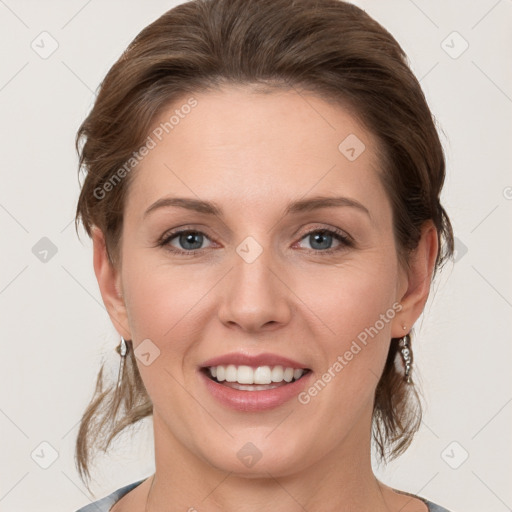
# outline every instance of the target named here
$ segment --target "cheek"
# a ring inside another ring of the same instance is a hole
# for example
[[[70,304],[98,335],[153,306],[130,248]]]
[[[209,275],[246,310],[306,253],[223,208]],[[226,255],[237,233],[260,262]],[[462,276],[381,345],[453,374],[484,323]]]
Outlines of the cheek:
[[[182,329],[181,325],[190,322],[190,316],[194,316],[194,310],[215,282],[215,276],[205,271],[204,266],[191,264],[173,262],[165,253],[163,249],[150,248],[144,249],[126,244],[123,262],[123,287],[126,291],[128,314],[131,328],[138,338],[143,337],[153,337],[157,340],[172,337],[173,332]]]
[[[373,257],[363,263],[363,259],[348,265],[339,266],[330,274],[328,279],[310,275],[308,283],[324,282],[323,292],[315,295],[310,293],[306,301],[325,325],[315,337],[317,341],[317,349],[322,350],[322,371],[327,371],[343,377],[336,379],[342,390],[343,399],[348,400],[366,393],[371,394],[385,363],[391,337],[391,325],[400,308],[395,293],[397,274],[396,267],[393,262]]]
[[[305,280],[299,294],[308,298],[303,301],[314,305],[315,310],[326,325],[331,327],[333,334],[344,338],[356,336],[362,330],[374,324],[381,314],[385,313],[393,304],[396,298],[397,267],[395,263],[391,258],[387,260],[373,251],[327,268],[318,268],[305,274]]]
[[[321,363],[318,368],[316,378],[299,398],[308,414],[323,418],[328,432],[325,438],[327,445],[372,411],[376,386],[384,367],[389,348],[391,324],[400,308],[392,292],[395,275],[391,267],[384,272],[384,266],[365,267],[353,266],[345,272],[339,272],[337,279],[332,278],[326,292],[319,296],[312,309],[318,310],[330,329],[321,328],[315,338],[315,351],[321,355]],[[316,435],[312,425],[308,435]]]
[[[128,318],[136,355],[142,353],[142,346],[149,347],[150,363],[146,365],[142,357],[137,357],[137,364],[141,377],[155,407],[172,413],[178,411],[182,412],[191,407],[190,398],[179,383],[183,382],[185,369],[190,370],[190,356],[194,341],[200,339],[202,328],[198,315],[201,310],[202,300],[214,283],[199,277],[193,269],[185,270],[184,266],[166,264],[152,258],[140,251],[139,255],[133,254],[123,262],[124,288],[126,293]],[[168,397],[174,397],[171,402]]]

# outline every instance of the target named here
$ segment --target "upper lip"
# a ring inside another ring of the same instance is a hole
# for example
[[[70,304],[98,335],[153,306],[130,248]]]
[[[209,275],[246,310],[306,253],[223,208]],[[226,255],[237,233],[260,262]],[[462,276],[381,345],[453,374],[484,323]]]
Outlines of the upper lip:
[[[280,365],[284,367],[289,367],[297,369],[308,369],[306,365],[302,363],[292,359],[275,354],[269,353],[264,353],[251,355],[233,352],[209,359],[202,364],[202,367],[208,367],[232,364],[236,366],[245,365],[253,367],[264,366],[275,366]]]

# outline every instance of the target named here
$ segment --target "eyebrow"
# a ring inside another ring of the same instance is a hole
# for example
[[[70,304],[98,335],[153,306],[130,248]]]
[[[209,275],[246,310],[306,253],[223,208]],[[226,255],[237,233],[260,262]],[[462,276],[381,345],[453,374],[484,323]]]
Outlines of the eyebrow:
[[[345,197],[335,196],[315,196],[310,198],[294,201],[289,203],[285,210],[285,215],[294,214],[313,211],[319,209],[337,207],[353,207],[365,213],[371,218],[369,211],[366,207],[357,200]],[[152,212],[158,209],[170,207],[177,207],[195,211],[199,213],[223,217],[223,211],[216,203],[192,198],[174,197],[164,197],[153,203],[144,213],[143,218],[145,218]]]

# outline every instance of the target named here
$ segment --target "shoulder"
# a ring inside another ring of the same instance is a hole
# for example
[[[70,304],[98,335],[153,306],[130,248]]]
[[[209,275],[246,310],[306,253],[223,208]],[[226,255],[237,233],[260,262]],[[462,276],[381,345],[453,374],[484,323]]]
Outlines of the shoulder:
[[[406,491],[395,489],[397,488],[392,488],[392,490],[399,494],[412,497],[417,499],[424,503],[427,506],[428,512],[453,512],[429,500],[422,496],[417,495]]]
[[[427,504],[429,512],[452,512],[447,509],[439,505],[434,503],[427,500],[425,500],[423,501]]]
[[[428,512],[453,512],[425,498],[425,497],[402,490],[397,489],[393,487],[388,487],[392,490],[397,493],[414,498],[421,501],[427,506]]]
[[[99,500],[92,502],[76,511],[77,512],[108,512],[113,505],[129,492],[147,479],[143,479],[136,482],[129,484],[118,489],[113,492],[107,496]]]

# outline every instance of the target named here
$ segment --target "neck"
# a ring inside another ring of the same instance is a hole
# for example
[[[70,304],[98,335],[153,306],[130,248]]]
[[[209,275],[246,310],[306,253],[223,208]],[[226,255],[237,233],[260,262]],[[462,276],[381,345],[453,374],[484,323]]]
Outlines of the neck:
[[[358,424],[341,443],[311,464],[305,463],[304,467],[285,473],[274,472],[270,468],[244,475],[218,469],[193,453],[175,438],[155,410],[153,417],[156,471],[148,498],[147,512],[165,510],[169,512],[207,510],[214,512],[236,511],[241,512],[268,512],[278,510],[321,512],[328,510],[359,512],[370,510],[377,512],[387,512],[390,490],[376,479],[371,468],[370,443],[371,428],[361,429]]]

